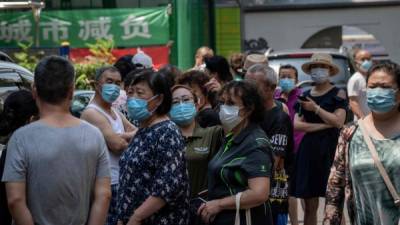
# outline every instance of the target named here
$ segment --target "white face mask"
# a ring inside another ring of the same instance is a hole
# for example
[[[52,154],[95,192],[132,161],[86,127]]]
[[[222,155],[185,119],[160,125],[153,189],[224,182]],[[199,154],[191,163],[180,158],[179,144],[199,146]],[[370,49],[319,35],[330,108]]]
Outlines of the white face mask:
[[[323,83],[329,80],[329,69],[325,68],[314,68],[312,69],[311,70],[311,78],[314,82],[318,84]]]
[[[238,125],[243,119],[243,118],[239,116],[239,112],[240,108],[237,106],[221,105],[219,115],[222,126],[228,131],[230,131]]]

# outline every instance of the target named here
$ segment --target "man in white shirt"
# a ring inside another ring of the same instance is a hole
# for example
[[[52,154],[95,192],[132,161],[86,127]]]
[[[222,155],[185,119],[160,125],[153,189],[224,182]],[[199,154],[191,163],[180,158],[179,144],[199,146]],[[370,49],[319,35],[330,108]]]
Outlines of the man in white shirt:
[[[347,85],[347,89],[349,98],[350,107],[355,116],[355,120],[362,118],[371,112],[367,105],[366,88],[366,78],[368,71],[372,65],[372,60],[371,62],[372,55],[368,51],[364,50],[359,50],[354,53],[354,57],[356,65],[357,72],[353,74],[353,75],[349,80]]]
[[[111,176],[111,186],[112,196],[106,224],[109,225],[117,225],[116,210],[116,203],[119,179],[119,160],[120,156],[127,148],[131,138],[133,137],[137,129],[119,112],[111,106],[119,96],[120,92],[121,76],[117,68],[110,66],[105,66],[97,70],[95,78],[96,80],[96,92],[93,99],[82,114],[81,119],[85,120],[95,126],[98,127],[104,136],[108,149],[108,155],[110,160]]]

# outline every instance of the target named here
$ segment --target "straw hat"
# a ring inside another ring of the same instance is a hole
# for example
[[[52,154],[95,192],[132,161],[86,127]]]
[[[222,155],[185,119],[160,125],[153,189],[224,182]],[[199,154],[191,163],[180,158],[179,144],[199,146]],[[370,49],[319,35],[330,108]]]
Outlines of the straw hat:
[[[326,53],[314,53],[311,57],[311,58],[310,62],[308,62],[302,65],[302,70],[307,74],[311,74],[311,66],[316,65],[324,65],[329,66],[331,76],[336,75],[339,71],[339,67],[333,63],[333,60],[331,55]]]
[[[248,70],[252,65],[259,64],[263,64],[268,65],[268,60],[266,56],[262,54],[251,54],[246,57],[243,67],[244,70]]]

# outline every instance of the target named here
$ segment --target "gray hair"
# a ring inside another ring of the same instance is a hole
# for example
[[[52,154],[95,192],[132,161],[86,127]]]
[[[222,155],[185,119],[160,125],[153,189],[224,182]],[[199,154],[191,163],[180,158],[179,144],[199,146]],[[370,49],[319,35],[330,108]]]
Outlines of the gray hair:
[[[259,73],[263,74],[264,82],[268,83],[270,85],[275,85],[275,87],[278,83],[278,76],[274,69],[273,69],[267,65],[263,64],[254,64],[256,65],[252,65],[247,71],[247,73]]]
[[[117,72],[119,73],[119,71],[116,67],[109,65],[105,66],[103,66],[97,69],[96,70],[95,75],[95,79],[96,81],[100,80],[103,74],[107,71],[114,72],[112,73]]]

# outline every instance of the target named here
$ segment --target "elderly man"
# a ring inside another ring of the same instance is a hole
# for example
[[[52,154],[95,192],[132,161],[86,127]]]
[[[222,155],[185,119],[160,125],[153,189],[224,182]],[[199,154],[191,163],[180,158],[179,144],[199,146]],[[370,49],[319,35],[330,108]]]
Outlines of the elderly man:
[[[276,72],[270,67],[264,64],[255,64],[248,68],[245,77],[246,80],[253,80],[256,84],[260,92],[264,98],[264,105],[266,109],[266,113],[265,118],[261,125],[261,127],[269,138],[271,143],[274,155],[274,161],[275,177],[285,178],[291,164],[293,148],[293,129],[290,117],[286,111],[288,109],[284,104],[274,99],[274,93],[277,86],[278,80]],[[275,179],[272,183],[271,188],[271,193],[272,213],[275,225],[283,219],[287,219],[288,207],[287,182],[284,178],[279,185]]]
[[[110,159],[111,175],[111,182],[112,198],[109,210],[109,214],[107,220],[107,225],[116,225],[117,221],[115,209],[119,179],[119,159],[121,154],[128,146],[129,141],[134,135],[137,129],[118,111],[112,107],[112,103],[118,98],[120,91],[121,76],[117,68],[110,66],[106,66],[97,70],[96,77],[96,90],[94,98],[82,114],[81,118],[87,121],[100,129],[106,141],[108,149],[108,154]]]

